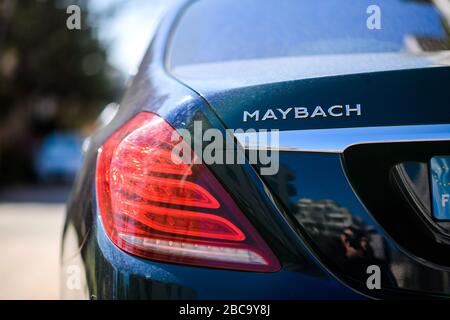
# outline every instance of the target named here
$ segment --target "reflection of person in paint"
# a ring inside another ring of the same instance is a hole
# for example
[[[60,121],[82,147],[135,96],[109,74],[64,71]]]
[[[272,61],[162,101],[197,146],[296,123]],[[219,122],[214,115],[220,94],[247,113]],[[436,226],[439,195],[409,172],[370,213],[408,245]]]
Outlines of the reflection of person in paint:
[[[356,228],[350,227],[344,229],[339,237],[344,248],[346,259],[344,265],[345,270],[354,276],[359,279],[365,279],[367,275],[366,271],[368,266],[373,265],[379,266],[381,271],[381,280],[382,286],[396,286],[396,282],[394,277],[390,270],[389,266],[382,260],[375,257],[372,247],[370,245],[369,238]]]
[[[347,258],[360,258],[365,257],[368,255],[372,255],[371,250],[368,239],[363,235],[359,235],[359,232],[352,228],[347,228],[343,230],[343,231],[340,237],[345,249],[345,254]]]

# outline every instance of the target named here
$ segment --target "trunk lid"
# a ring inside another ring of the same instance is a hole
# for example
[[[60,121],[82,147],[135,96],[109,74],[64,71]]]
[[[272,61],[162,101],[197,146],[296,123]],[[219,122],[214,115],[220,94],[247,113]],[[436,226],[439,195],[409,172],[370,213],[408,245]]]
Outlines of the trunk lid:
[[[449,86],[450,74],[449,70],[450,56],[442,53],[420,56],[405,54],[359,54],[338,56],[308,57],[299,57],[236,61],[179,67],[172,72],[175,76],[203,96],[227,126],[234,129],[241,128],[292,130],[399,125],[449,123],[450,119],[449,104],[450,93]],[[357,104],[361,105],[361,116],[330,116],[327,109],[336,105],[349,106],[354,109]],[[295,107],[308,109],[310,115],[305,118],[295,118],[294,109],[287,114],[284,120],[282,111]],[[317,106],[321,106],[327,115],[311,117]],[[244,115],[253,114],[257,110],[259,114],[259,120]]]
[[[290,147],[279,149],[279,170],[273,175],[261,176],[286,214],[293,218],[293,226],[324,264],[345,280],[363,291],[367,290],[368,268],[374,266],[379,267],[382,289],[402,289],[450,296],[450,222],[436,221],[432,214],[431,159],[449,159],[450,151],[450,71],[448,56],[442,53],[424,56],[400,54],[351,55],[339,57],[283,58],[233,62],[183,67],[173,71],[176,77],[202,95],[227,127],[233,129],[280,129],[280,147],[284,144]],[[329,147],[314,149],[315,144]],[[438,175],[447,177],[447,173]]]

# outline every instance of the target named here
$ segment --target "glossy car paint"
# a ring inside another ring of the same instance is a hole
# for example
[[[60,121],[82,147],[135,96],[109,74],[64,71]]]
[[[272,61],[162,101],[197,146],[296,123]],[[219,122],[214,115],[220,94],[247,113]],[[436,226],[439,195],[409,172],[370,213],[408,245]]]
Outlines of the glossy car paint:
[[[281,170],[275,177],[260,177],[252,165],[212,165],[211,169],[280,260],[283,269],[275,273],[256,273],[203,268],[161,263],[143,259],[127,254],[115,246],[106,235],[98,215],[94,184],[97,150],[109,136],[140,111],[151,111],[165,118],[176,128],[188,128],[193,120],[202,120],[204,124],[223,130],[227,128],[280,128],[280,123],[243,123],[242,110],[275,104],[285,106],[295,104],[310,105],[355,102],[363,104],[364,114],[356,123],[353,119],[313,119],[283,122],[283,130],[395,125],[432,124],[450,123],[448,110],[449,92],[442,87],[450,81],[449,67],[411,69],[292,80],[257,84],[231,78],[233,85],[226,87],[227,81],[206,82],[199,78],[190,82],[177,74],[171,75],[167,72],[165,49],[175,23],[186,4],[182,3],[166,16],[144,59],[137,75],[123,100],[118,114],[110,124],[93,137],[82,169],[69,202],[63,242],[62,263],[62,290],[66,298],[117,299],[345,299],[388,298],[450,295],[448,267],[414,255],[390,236],[367,207],[359,191],[354,188],[348,162],[358,158],[356,153],[339,154],[291,152],[282,152],[280,156]],[[376,234],[385,251],[384,259],[378,260],[383,270],[383,290],[368,290],[363,279],[360,266],[353,265],[351,260],[338,264],[329,253],[332,248],[320,237],[302,223],[302,213],[298,211],[299,205],[304,205],[325,202],[334,210],[338,208],[353,220],[363,221],[364,229]],[[68,288],[74,270],[80,270],[83,280],[81,288]],[[410,90],[418,86],[424,90]]]

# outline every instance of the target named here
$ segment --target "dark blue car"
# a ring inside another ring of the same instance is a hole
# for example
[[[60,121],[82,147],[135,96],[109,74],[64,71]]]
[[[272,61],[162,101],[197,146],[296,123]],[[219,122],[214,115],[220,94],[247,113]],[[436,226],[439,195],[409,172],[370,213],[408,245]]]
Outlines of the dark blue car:
[[[180,2],[166,14],[113,121],[94,135],[68,205],[62,248],[62,289],[64,298],[113,299],[340,299],[450,297],[450,68],[449,5],[445,2],[389,0],[259,1],[200,0]]]
[[[34,167],[39,181],[47,183],[59,181],[66,182],[72,182],[82,164],[83,159],[81,149],[81,137],[75,133],[71,133],[55,132],[45,137],[40,148],[37,153],[34,160]]]

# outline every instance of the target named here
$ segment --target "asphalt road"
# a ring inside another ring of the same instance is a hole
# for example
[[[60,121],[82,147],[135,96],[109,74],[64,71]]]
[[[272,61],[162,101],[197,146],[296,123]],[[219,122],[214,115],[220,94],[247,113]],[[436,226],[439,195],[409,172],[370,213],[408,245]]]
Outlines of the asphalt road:
[[[64,214],[65,203],[69,187],[31,187],[4,191],[0,191],[0,299],[59,299],[59,262],[60,244]]]

